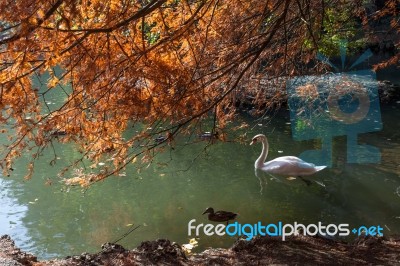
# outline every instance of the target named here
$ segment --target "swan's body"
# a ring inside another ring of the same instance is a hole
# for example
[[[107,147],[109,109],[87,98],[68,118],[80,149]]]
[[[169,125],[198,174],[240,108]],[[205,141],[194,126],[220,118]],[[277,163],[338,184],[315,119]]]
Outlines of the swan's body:
[[[290,176],[300,176],[311,175],[327,167],[325,166],[315,166],[314,164],[306,162],[298,157],[292,156],[287,156],[279,157],[270,161],[266,162],[265,161],[267,157],[269,145],[266,136],[262,134],[257,134],[252,140],[251,145],[259,140],[262,144],[262,151],[259,157],[255,162],[255,168],[272,174],[276,174]]]

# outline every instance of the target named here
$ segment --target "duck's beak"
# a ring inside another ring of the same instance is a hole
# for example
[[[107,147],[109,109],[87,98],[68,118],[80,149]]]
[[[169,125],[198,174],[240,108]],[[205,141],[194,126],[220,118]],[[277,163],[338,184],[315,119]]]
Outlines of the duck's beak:
[[[257,140],[252,140],[250,143],[250,145],[253,145],[256,141]]]
[[[201,214],[203,215],[207,213],[207,211],[205,211]]]

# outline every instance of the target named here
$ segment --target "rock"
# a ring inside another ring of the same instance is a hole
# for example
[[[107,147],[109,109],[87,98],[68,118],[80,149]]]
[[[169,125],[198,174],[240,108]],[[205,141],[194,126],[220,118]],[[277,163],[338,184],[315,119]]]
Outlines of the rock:
[[[0,258],[0,265],[5,266],[21,266],[24,265],[10,258]]]
[[[36,262],[37,258],[34,256],[28,253],[22,251],[18,248],[15,246],[15,242],[11,239],[11,237],[7,235],[4,235],[0,237],[0,257],[4,263],[0,263],[0,265],[31,265],[31,262]]]
[[[101,246],[102,250],[102,252],[106,253],[113,252],[122,252],[126,251],[124,247],[118,244],[112,243],[107,242]]]
[[[142,242],[140,246],[136,249],[143,255],[152,263],[157,263],[161,262],[166,263],[182,264],[182,262],[186,260],[185,254],[179,245],[175,243],[171,243],[168,239],[159,239],[155,241],[148,241]]]

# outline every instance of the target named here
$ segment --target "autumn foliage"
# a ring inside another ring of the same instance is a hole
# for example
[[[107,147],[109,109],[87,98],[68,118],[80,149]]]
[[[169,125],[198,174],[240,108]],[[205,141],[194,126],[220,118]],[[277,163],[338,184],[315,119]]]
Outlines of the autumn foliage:
[[[55,141],[75,142],[83,157],[74,163],[74,167],[84,160],[98,161],[105,154],[113,157],[113,164],[90,174],[81,174],[76,181],[85,184],[100,180],[119,171],[130,163],[151,158],[150,150],[169,145],[176,134],[193,131],[207,116],[215,117],[214,130],[222,129],[235,117],[237,104],[247,95],[252,95],[253,105],[262,108],[275,99],[281,99],[283,94],[279,87],[283,78],[322,70],[313,60],[323,38],[327,12],[338,12],[345,8],[365,26],[369,23],[361,20],[366,11],[362,1],[248,0],[244,1],[204,0],[4,0],[0,2],[0,105],[2,109],[0,120],[12,133],[10,144],[2,150],[2,168],[6,175],[11,167],[13,160],[27,150],[32,150],[33,158],[30,168],[34,168],[34,159]],[[52,89],[65,96],[65,103],[55,111],[42,103]],[[32,79],[49,72],[46,90],[34,86]],[[123,138],[123,134],[131,125],[140,128],[137,134]],[[396,13],[396,1],[388,1],[385,12]],[[275,86],[272,94],[269,86],[259,86],[266,78]],[[160,135],[167,137],[155,143],[153,138]],[[399,25],[393,24],[396,32]]]

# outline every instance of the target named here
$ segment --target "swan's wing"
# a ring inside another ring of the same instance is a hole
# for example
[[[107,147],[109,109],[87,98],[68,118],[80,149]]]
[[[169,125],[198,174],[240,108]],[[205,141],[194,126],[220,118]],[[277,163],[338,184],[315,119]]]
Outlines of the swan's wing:
[[[312,163],[309,163],[297,157],[293,156],[282,156],[284,157],[279,157],[271,161],[281,162],[279,163],[284,164],[288,164],[302,168],[313,168],[316,166]]]
[[[290,165],[292,164],[285,161],[282,161],[274,159],[274,160],[269,161],[265,163],[261,170],[272,173],[277,172],[278,172],[282,169],[286,168],[289,164]]]
[[[315,165],[304,161],[299,158],[292,156],[287,156],[283,157],[279,157],[275,159],[265,163],[262,170],[270,173],[284,175],[295,175],[293,176],[307,175],[311,174],[315,172]]]

